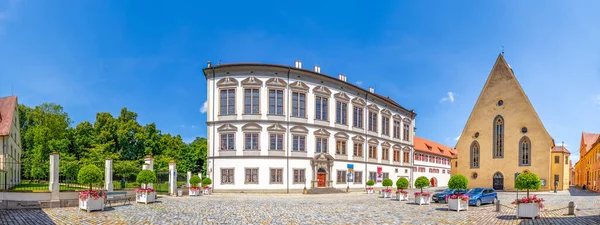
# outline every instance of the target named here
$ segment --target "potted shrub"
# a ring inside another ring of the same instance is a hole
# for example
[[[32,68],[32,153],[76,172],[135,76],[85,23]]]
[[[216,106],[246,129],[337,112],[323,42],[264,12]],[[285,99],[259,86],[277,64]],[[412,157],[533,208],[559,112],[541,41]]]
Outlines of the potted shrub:
[[[212,180],[209,178],[207,177],[202,180],[202,186],[204,191],[205,192],[203,193],[208,195],[212,193],[212,191],[209,185],[213,184],[212,183]]]
[[[146,203],[145,204],[154,202],[154,201],[156,197],[156,192],[155,190],[151,188],[147,188],[147,184],[154,183],[156,182],[156,176],[154,172],[150,170],[141,170],[143,171],[139,172],[136,179],[137,183],[141,183],[141,188],[135,189],[136,195],[136,202]]]
[[[427,192],[423,192],[423,188],[428,186],[430,185],[430,181],[424,176],[420,176],[422,177],[418,177],[415,181],[415,186],[416,188],[420,188],[420,192],[416,192],[415,195],[415,203],[420,205],[425,204],[430,204],[430,198],[431,194]]]
[[[543,208],[543,204],[541,204],[545,200],[536,196],[529,197],[529,190],[537,190],[541,187],[541,182],[539,178],[536,174],[530,172],[526,172],[518,175],[515,181],[515,188],[519,189],[523,189],[527,190],[527,194],[525,198],[515,200],[511,203],[517,205],[517,216],[518,218],[522,217],[535,219],[535,217],[539,216],[540,209]]]
[[[446,201],[447,201],[449,210],[456,210],[457,212],[461,210],[468,210],[468,206],[469,196],[462,194],[452,194],[447,197]],[[468,180],[465,176],[461,174],[457,174],[452,176],[449,181],[448,184],[449,189],[453,190],[462,189],[467,189],[468,184]]]
[[[408,199],[408,192],[403,190],[407,188],[409,183],[407,178],[401,177],[396,181],[396,185],[398,190],[396,192],[396,199],[399,201],[407,201]]]
[[[190,179],[189,195],[192,196],[199,196],[200,194],[201,193],[199,184],[203,181],[202,180],[198,175],[192,175]]]
[[[387,188],[382,190],[382,197],[385,198],[391,198],[392,196],[392,189],[388,188],[391,187],[393,185],[393,181],[391,179],[387,178],[385,178],[382,182],[382,186]]]
[[[374,181],[372,180],[368,180],[366,183],[367,187],[366,188],[367,194],[372,194],[374,191],[373,187],[374,185]]]
[[[79,183],[82,184],[89,185],[89,189],[85,191],[79,192],[79,208],[87,211],[88,212],[95,210],[100,210],[104,211],[104,201],[106,196],[100,191],[92,190],[92,185],[95,184],[102,183],[103,179],[102,180],[103,174],[101,169],[94,165],[88,165],[83,167],[79,170],[77,178]]]

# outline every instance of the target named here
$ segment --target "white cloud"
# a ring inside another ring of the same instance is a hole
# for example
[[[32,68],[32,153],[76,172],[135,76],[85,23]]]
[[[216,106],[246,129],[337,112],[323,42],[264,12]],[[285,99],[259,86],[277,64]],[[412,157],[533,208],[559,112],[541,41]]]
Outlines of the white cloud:
[[[461,135],[460,135],[455,138],[453,139],[456,141],[458,141],[460,139]]]
[[[449,92],[447,93],[448,97],[445,97],[440,100],[440,102],[442,102],[449,101],[453,103],[454,101],[454,94],[453,92]]]
[[[204,105],[200,108],[200,112],[202,113],[206,113],[207,112],[208,104],[207,106],[207,101],[206,101],[202,104]]]
[[[363,81],[357,81],[355,82],[357,86],[358,84],[359,86],[363,84]]]

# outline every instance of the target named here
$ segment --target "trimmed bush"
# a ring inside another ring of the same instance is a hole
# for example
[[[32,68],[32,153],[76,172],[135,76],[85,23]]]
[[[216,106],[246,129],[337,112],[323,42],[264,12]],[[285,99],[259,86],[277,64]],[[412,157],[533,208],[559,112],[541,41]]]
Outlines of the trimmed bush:
[[[408,187],[409,183],[408,179],[404,178],[405,177],[400,177],[402,178],[399,178],[396,182],[397,189],[406,189]]]
[[[211,185],[212,184],[212,180],[209,178],[207,177],[202,180],[202,184],[203,188],[205,186]]]
[[[456,174],[451,177],[448,183],[448,187],[452,190],[459,189],[467,189],[468,184],[468,180],[467,179],[464,175],[460,174]]]
[[[539,178],[536,174],[529,172],[525,172],[527,173],[522,173],[518,175],[515,181],[515,188],[523,190],[523,189],[527,190],[527,197],[529,197],[529,190],[538,190],[541,186],[541,182]]]
[[[375,184],[373,180],[368,180],[366,183],[367,186],[374,186],[374,184]]]
[[[424,176],[420,176],[422,177],[418,177],[415,181],[415,187],[421,189],[421,192],[423,192],[423,187],[428,187],[430,185],[430,181]]]
[[[202,179],[197,175],[192,175],[190,179],[190,181],[189,181],[191,186],[198,186],[198,184],[202,182]]]
[[[156,175],[153,171],[147,170],[143,170],[138,173],[136,180],[137,183],[144,184],[146,185],[150,183],[155,183],[157,179],[156,176]]]
[[[393,181],[390,179],[389,178],[385,178],[382,183],[382,186],[387,187],[388,187],[389,190],[389,187],[393,185]]]
[[[101,169],[94,165],[89,165],[82,167],[79,171],[77,177],[79,183],[89,185],[89,190],[92,190],[92,186],[93,184],[102,183],[103,179],[103,173]]]

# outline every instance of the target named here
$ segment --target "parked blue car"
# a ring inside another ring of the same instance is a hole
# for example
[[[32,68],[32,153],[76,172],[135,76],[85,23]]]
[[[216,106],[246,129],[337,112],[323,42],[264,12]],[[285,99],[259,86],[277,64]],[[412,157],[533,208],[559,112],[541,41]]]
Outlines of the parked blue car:
[[[453,190],[449,189],[447,189],[443,192],[434,194],[432,197],[432,200],[436,203],[440,202],[445,203],[446,203],[446,197],[453,194],[464,194],[468,191],[465,189],[457,189]]]
[[[470,205],[480,206],[483,203],[496,203],[497,198],[497,194],[494,189],[490,188],[474,188],[470,190],[465,194],[470,197],[469,204]]]

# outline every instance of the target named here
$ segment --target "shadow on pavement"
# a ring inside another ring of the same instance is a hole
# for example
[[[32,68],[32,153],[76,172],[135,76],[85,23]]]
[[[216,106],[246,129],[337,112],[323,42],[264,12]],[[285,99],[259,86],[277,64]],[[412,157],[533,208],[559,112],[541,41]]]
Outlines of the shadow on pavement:
[[[569,192],[571,196],[600,196],[600,193],[595,192],[587,190],[583,190],[579,188],[572,186],[569,188]]]
[[[594,224],[595,225],[600,224],[600,215],[594,216],[581,216],[559,217],[539,217],[534,220],[529,219],[525,218],[520,218],[521,220],[519,224],[569,224],[586,225],[590,225]],[[515,214],[510,216],[506,215],[496,217],[501,220],[518,220]]]
[[[17,209],[13,210],[0,210],[0,224],[20,224],[53,225],[55,224],[49,216],[41,209]]]

